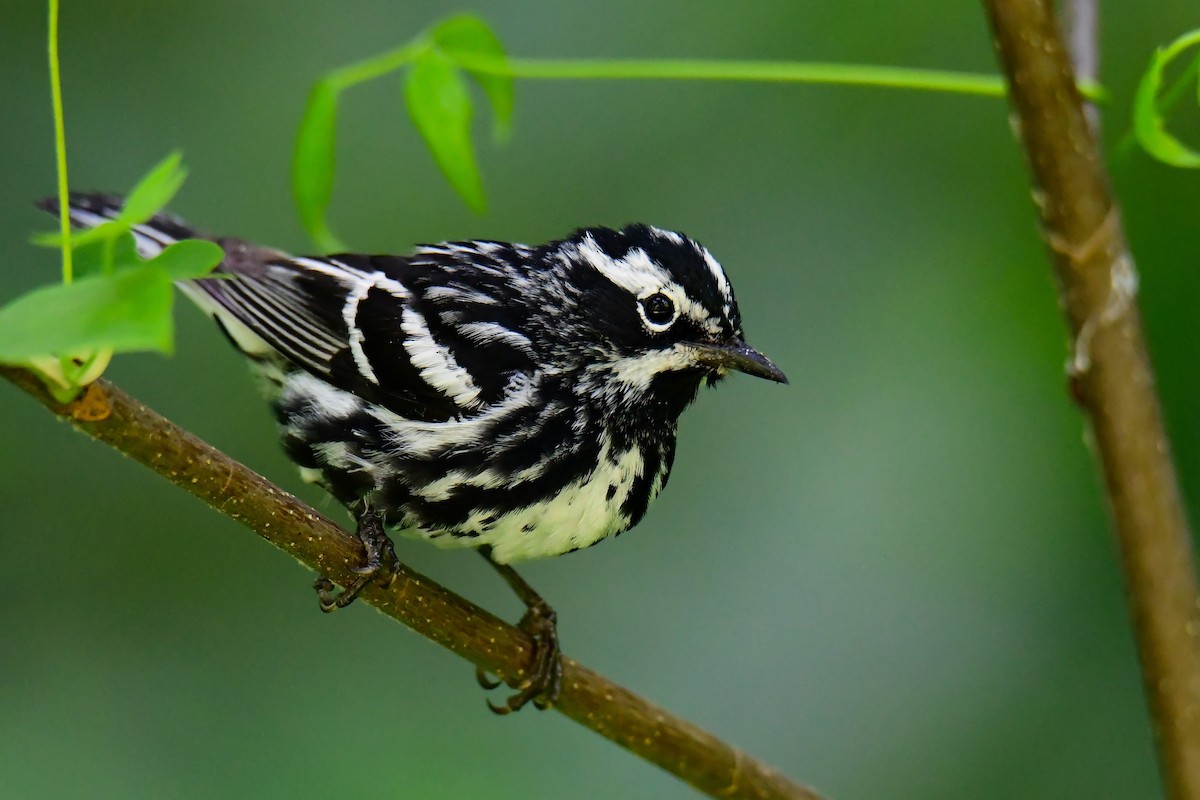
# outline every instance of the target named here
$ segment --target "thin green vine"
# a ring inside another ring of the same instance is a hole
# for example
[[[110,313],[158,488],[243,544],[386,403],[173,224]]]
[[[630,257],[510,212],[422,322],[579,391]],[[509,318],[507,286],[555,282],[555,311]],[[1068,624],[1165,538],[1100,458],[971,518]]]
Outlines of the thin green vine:
[[[983,74],[872,65],[807,62],[781,62],[679,59],[674,60],[634,59],[618,60],[576,59],[498,58],[454,51],[453,58],[458,65],[471,71],[514,78],[539,79],[705,80],[867,86],[908,89],[993,97],[1004,97],[1005,85],[1000,77]],[[426,41],[417,41],[332,72],[327,79],[341,89],[384,76],[415,60],[431,46]],[[1091,100],[1103,101],[1107,98],[1102,87],[1084,82],[1080,91]]]
[[[48,49],[54,128],[55,150],[61,243],[63,282],[69,284],[73,279],[72,250],[70,240],[70,225],[68,215],[68,181],[63,103],[62,97],[58,43],[59,0],[49,0]]]
[[[337,69],[328,74],[326,80],[336,92],[361,83],[382,77],[405,66],[430,49],[431,45],[428,41],[422,38],[392,50]]]
[[[548,80],[698,80],[837,85],[940,92],[997,98],[1005,96],[1006,88],[1000,77],[963,72],[856,64],[678,59],[670,60],[628,59],[620,60],[507,58],[501,40],[481,18],[463,13],[438,22],[403,45],[329,72],[314,85],[299,131],[293,162],[293,194],[304,226],[318,246],[329,252],[346,248],[331,231],[325,215],[332,197],[335,167],[336,114],[341,93],[350,88],[410,68],[404,89],[409,113],[448,182],[473,210],[484,211],[486,200],[470,136],[472,102],[463,78],[472,78],[482,90],[493,110],[498,138],[505,138],[512,115],[514,80],[519,79]],[[1092,102],[1107,102],[1107,94],[1099,84],[1081,83],[1079,89]]]
[[[186,175],[177,152],[162,161],[136,184],[121,206],[104,210],[108,221],[76,236],[71,231],[64,106],[62,93],[59,39],[60,0],[48,0],[48,57],[56,173],[56,196],[38,204],[58,217],[57,232],[36,234],[31,241],[60,251],[62,280],[33,290],[0,306],[0,363],[31,367],[59,402],[71,402],[83,387],[101,376],[115,353],[150,350],[171,353],[173,345],[173,282],[204,277],[223,259],[222,249],[213,242],[184,239],[145,259],[138,255],[130,229],[156,214],[174,195]]]

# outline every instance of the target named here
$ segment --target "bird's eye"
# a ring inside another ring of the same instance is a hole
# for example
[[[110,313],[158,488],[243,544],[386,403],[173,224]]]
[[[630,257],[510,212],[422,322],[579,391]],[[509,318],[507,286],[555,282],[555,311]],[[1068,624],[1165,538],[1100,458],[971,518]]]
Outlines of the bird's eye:
[[[676,312],[674,302],[664,294],[656,293],[644,298],[640,301],[642,313],[647,323],[654,327],[661,327],[670,325],[674,320]]]

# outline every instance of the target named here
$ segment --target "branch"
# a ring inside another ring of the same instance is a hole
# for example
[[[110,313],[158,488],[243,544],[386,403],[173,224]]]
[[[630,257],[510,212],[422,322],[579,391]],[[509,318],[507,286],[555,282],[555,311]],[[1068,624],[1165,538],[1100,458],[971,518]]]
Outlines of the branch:
[[[1067,0],[1063,7],[1066,33],[1072,65],[1076,79],[1089,84],[1096,84],[1099,79],[1099,21],[1098,0]],[[1094,136],[1098,138],[1100,119],[1099,111],[1094,103],[1086,103],[1085,113]]]
[[[357,539],[311,508],[236,461],[161,416],[104,380],[91,385],[85,395],[67,406],[59,405],[29,371],[0,365],[0,374],[80,431],[121,451],[255,532],[308,567],[344,584],[355,578],[352,568],[364,562],[364,553]],[[556,710],[714,797],[762,800],[820,800],[820,796],[695,726],[654,705],[564,656],[563,690]],[[431,640],[489,672],[506,677],[510,683],[520,682],[531,655],[531,642],[524,633],[403,565],[389,590],[372,585],[362,593],[362,599]]]
[[[1105,172],[1085,116],[1053,12],[1048,0],[984,0],[1031,169],[1043,227],[1056,272],[1061,300],[1074,345],[1069,374],[1075,397],[1088,415],[1114,521],[1150,712],[1157,738],[1160,766],[1171,799],[1200,799],[1200,623],[1191,539],[1163,424],[1136,303],[1137,275]]]

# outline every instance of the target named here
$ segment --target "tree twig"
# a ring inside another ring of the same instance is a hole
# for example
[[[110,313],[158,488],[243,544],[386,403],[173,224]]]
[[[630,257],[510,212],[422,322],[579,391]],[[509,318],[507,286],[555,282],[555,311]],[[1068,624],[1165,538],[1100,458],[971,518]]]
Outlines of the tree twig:
[[[1160,766],[1170,798],[1200,799],[1200,623],[1192,547],[1136,305],[1137,276],[1097,148],[1087,122],[1052,8],[1048,0],[984,0],[1035,184],[1035,193],[1073,343],[1070,375],[1074,396],[1088,414],[1112,512],[1149,706],[1157,738]]]
[[[341,583],[354,579],[353,567],[363,563],[364,554],[357,539],[305,504],[231,458],[151,410],[105,380],[92,385],[84,396],[67,406],[59,405],[29,371],[0,365],[0,374],[79,430],[133,458],[255,532],[301,562]],[[665,711],[564,656],[563,690],[556,710],[714,797],[753,800],[821,800],[813,790],[798,784],[705,731]],[[390,616],[483,669],[518,683],[531,656],[531,640],[521,631],[404,566],[390,589],[370,586],[361,597]]]

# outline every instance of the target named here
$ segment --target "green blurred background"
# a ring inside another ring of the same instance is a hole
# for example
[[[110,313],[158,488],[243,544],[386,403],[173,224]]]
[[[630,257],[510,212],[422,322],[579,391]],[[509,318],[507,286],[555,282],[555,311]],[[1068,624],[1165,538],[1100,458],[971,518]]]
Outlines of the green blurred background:
[[[708,244],[733,277],[751,340],[789,372],[791,387],[733,379],[685,415],[672,485],[635,532],[572,557],[527,566],[525,574],[558,609],[565,648],[583,662],[837,798],[1146,798],[1160,795],[1114,551],[1081,418],[1064,393],[1065,338],[1021,163],[1002,101],[864,89],[634,82],[521,82],[513,140],[495,147],[481,122],[481,154],[492,211],[477,218],[448,190],[405,118],[396,80],[360,87],[345,98],[332,224],[356,249],[403,252],[417,241],[483,236],[539,243],[581,225],[643,221],[684,230]],[[239,527],[129,461],[71,432],[10,387],[0,386],[0,560],[5,572],[0,622],[0,796],[71,798],[189,797],[693,797],[691,789],[553,713],[492,717],[467,665],[363,606],[329,618],[317,612],[307,572]],[[173,147],[183,147],[192,176],[172,207],[199,226],[303,252],[308,246],[289,201],[288,173],[293,133],[311,82],[323,71],[392,46],[460,6],[439,1],[122,2],[66,4],[61,41],[73,186],[120,191]],[[504,2],[474,2],[516,55],[754,58],[866,62],[993,72],[996,68],[979,6],[960,2]],[[1114,171],[1142,276],[1141,298],[1187,496],[1200,498],[1200,314],[1200,237],[1195,236],[1200,180],[1133,155]],[[277,449],[269,416],[228,344],[192,307],[180,303],[177,355],[121,357],[110,377],[163,413],[336,516],[340,512],[300,483]],[[30,205],[54,189],[42,2],[0,1],[0,299],[54,279],[54,255],[25,244],[30,231],[50,226]],[[1104,6],[1104,78],[1116,98],[1104,121],[1110,147],[1127,128],[1129,97],[1150,51],[1195,23],[1190,1]],[[404,543],[403,559],[510,619],[520,608],[477,557]]]

